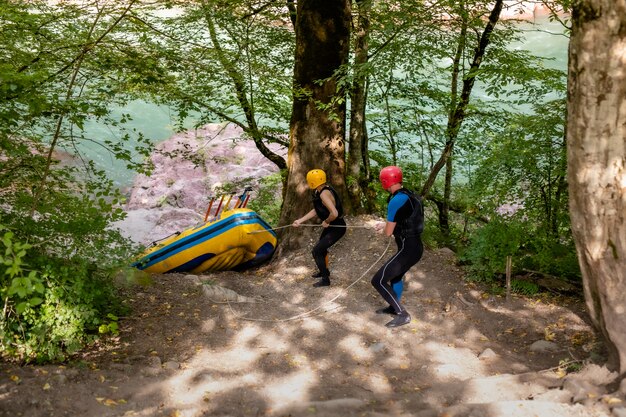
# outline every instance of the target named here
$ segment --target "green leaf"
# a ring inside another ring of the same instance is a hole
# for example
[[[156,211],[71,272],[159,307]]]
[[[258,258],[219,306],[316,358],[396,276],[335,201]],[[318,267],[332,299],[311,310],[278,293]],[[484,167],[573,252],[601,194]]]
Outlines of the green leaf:
[[[41,304],[43,301],[44,300],[38,297],[33,297],[29,299],[29,302],[30,306],[35,306]]]
[[[18,315],[22,314],[28,307],[30,305],[26,302],[21,302],[16,305],[16,311]]]

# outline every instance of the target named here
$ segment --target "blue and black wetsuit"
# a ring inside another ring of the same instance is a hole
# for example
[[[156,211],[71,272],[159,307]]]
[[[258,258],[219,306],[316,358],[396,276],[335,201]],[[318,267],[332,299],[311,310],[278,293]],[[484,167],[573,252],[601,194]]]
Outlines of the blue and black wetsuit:
[[[422,258],[423,250],[423,245],[420,237],[424,227],[424,214],[421,199],[409,190],[402,188],[389,197],[388,204],[387,221],[396,223],[393,234],[398,248],[398,252],[380,268],[371,280],[373,286],[389,304],[398,315],[405,310],[400,301],[400,296],[402,289],[402,280],[405,273]]]
[[[313,207],[318,217],[323,220],[327,219],[330,214],[329,209],[324,205],[320,196],[324,190],[329,190],[333,195],[338,214],[337,218],[330,222],[330,226],[341,226],[324,228],[317,243],[313,249],[312,254],[315,262],[320,272],[320,276],[324,279],[328,279],[330,275],[327,263],[327,259],[328,249],[336,243],[339,239],[345,235],[346,231],[346,224],[343,218],[344,213],[342,204],[336,191],[330,185],[325,185],[322,189],[313,193]]]

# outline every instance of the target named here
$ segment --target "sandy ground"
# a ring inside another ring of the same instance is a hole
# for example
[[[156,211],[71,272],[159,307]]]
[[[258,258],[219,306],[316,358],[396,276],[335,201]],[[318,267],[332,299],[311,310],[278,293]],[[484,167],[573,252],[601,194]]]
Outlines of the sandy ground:
[[[374,314],[385,303],[368,282],[378,266],[395,252],[393,243],[367,228],[351,228],[331,252],[332,287],[312,288],[314,267],[310,252],[320,228],[303,228],[308,244],[297,252],[284,251],[264,266],[245,272],[208,273],[200,276],[179,274],[153,275],[151,286],[128,286],[122,292],[133,313],[120,321],[120,336],[88,349],[68,365],[22,366],[0,363],[0,416],[183,416],[188,417],[211,416],[484,416],[555,416],[582,417],[623,416],[625,398],[603,386],[615,377],[602,367],[602,350],[590,326],[581,299],[544,294],[528,298],[515,296],[510,300],[488,294],[480,285],[467,283],[450,250],[427,250],[421,262],[409,272],[403,298],[413,320],[410,324],[393,330],[383,325],[392,317]],[[347,219],[350,225],[366,225],[370,218]],[[581,372],[567,374],[565,364],[582,366]]]

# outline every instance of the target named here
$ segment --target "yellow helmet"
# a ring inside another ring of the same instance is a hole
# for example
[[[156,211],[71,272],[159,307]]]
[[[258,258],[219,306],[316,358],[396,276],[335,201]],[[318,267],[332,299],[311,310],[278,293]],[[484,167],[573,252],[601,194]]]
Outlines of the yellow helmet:
[[[326,183],[326,175],[324,171],[320,169],[313,169],[308,172],[306,177],[308,185],[311,189],[315,189],[322,184]]]

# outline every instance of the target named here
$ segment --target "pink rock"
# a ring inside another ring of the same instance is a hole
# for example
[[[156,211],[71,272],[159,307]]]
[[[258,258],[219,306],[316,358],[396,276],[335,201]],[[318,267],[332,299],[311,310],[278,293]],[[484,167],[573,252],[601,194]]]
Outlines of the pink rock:
[[[154,168],[150,176],[140,174],[135,178],[126,207],[128,218],[116,225],[127,237],[139,243],[148,244],[153,241],[202,222],[211,197],[217,195],[219,187],[236,182],[242,184],[241,189],[234,190],[241,194],[244,186],[250,186],[256,190],[261,179],[278,171],[278,167],[262,155],[251,139],[243,138],[243,130],[235,125],[211,124],[193,131],[182,132],[159,144],[151,157]],[[268,148],[286,158],[286,149],[272,143]],[[235,198],[232,199],[230,207],[234,206]],[[139,226],[132,222],[146,223]],[[218,201],[212,206],[215,211]]]

